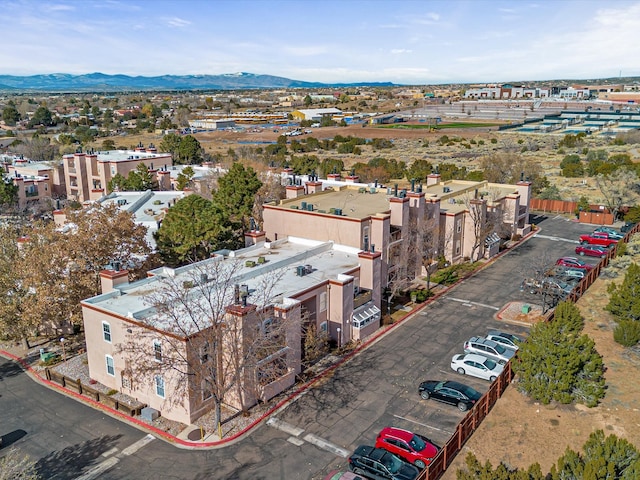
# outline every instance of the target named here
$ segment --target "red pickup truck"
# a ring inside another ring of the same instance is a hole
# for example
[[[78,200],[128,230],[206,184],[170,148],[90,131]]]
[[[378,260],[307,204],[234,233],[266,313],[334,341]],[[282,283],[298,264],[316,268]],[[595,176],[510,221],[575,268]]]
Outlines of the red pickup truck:
[[[618,240],[614,238],[607,233],[603,232],[595,232],[591,234],[580,235],[580,243],[584,245],[588,244],[599,245],[609,248],[618,243]]]

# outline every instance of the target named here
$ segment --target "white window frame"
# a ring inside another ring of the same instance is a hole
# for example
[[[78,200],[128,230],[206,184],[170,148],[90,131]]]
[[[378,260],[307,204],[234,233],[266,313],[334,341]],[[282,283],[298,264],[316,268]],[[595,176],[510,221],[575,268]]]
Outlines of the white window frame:
[[[164,378],[160,375],[155,375],[154,378],[155,389],[156,395],[162,398],[165,398],[165,385]]]
[[[115,376],[115,366],[113,357],[110,355],[105,355],[106,370],[108,375],[113,376]]]
[[[153,343],[153,348],[154,360],[157,362],[162,362],[163,360],[162,344],[160,340],[154,340]]]
[[[327,292],[321,292],[319,296],[319,312],[323,312],[327,310]]]
[[[109,343],[112,343],[112,337],[111,328],[109,323],[103,320],[102,325],[102,332],[103,340]]]
[[[325,321],[320,324],[320,328],[319,331],[325,333],[328,331],[328,322]]]

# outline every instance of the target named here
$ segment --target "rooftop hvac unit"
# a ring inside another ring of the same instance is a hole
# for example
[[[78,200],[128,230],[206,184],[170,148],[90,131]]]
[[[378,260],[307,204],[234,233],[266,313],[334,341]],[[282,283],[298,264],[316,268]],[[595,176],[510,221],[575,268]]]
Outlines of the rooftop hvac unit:
[[[306,201],[302,201],[301,204],[301,208],[304,210],[308,209],[307,208],[307,203]]]
[[[313,209],[313,204],[309,203],[308,205],[307,203],[307,210],[309,211],[313,211],[314,207]]]
[[[335,215],[341,216],[342,214],[342,209],[340,208],[335,208],[334,211]]]
[[[309,274],[312,273],[313,269],[312,265],[308,264],[304,265],[305,274]]]
[[[304,265],[300,265],[296,267],[296,272],[297,276],[304,276],[306,272],[306,269]]]

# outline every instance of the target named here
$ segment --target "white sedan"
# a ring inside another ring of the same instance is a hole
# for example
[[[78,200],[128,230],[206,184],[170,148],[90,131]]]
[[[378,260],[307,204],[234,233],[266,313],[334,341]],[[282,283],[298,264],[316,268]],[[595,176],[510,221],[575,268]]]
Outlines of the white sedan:
[[[460,354],[453,356],[451,363],[451,369],[462,375],[469,375],[491,381],[495,380],[502,372],[504,367],[493,360],[478,354],[468,353],[470,354]]]

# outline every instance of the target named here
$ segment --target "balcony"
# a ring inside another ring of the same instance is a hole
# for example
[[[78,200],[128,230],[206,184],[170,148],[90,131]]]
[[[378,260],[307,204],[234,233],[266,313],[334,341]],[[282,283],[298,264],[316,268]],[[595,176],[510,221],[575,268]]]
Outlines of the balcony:
[[[372,297],[372,291],[370,290],[364,289],[360,289],[359,293],[354,297],[354,309],[358,308],[366,303],[371,301]]]
[[[37,197],[39,193],[37,189],[33,190],[27,190],[25,193],[26,197]]]

